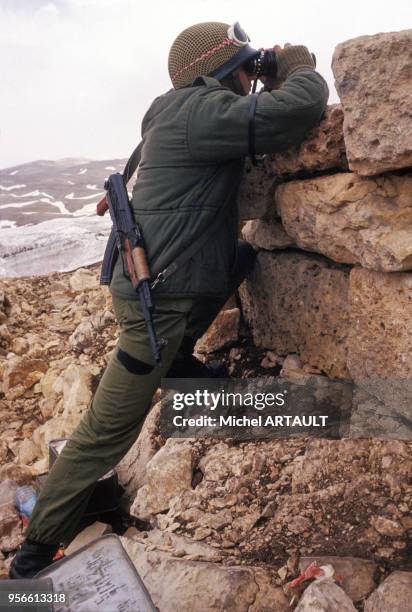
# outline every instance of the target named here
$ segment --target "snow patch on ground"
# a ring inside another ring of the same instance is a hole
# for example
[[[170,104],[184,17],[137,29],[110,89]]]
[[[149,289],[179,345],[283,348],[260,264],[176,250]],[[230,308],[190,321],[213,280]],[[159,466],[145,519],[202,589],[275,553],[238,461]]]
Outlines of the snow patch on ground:
[[[89,204],[87,204],[80,209],[71,213],[73,217],[77,217],[86,216],[96,215],[96,207],[98,202],[94,202]]]
[[[68,194],[64,197],[69,200],[87,200],[94,199],[98,196],[104,194],[104,191],[100,191],[100,192],[86,196],[75,196],[73,192],[69,194]]]
[[[18,189],[26,187],[26,185],[24,184],[17,184],[19,185],[15,185],[7,187],[0,185],[0,190],[6,191],[10,191],[16,189]]]
[[[11,222],[1,222],[2,230],[0,240],[0,276],[42,275],[54,271],[70,271],[79,267],[92,264],[102,260],[111,225],[110,217],[88,217],[65,219],[55,219],[34,225],[15,227],[7,227]]]
[[[105,178],[114,171],[121,171],[126,160],[111,160],[93,161],[81,158],[52,161],[40,161],[6,169],[0,171],[0,275],[12,276],[44,274],[52,271],[69,270],[101,260],[103,255],[111,225],[110,216],[96,217],[96,205],[105,193],[103,185]]]
[[[0,219],[0,229],[9,228],[11,228],[16,226],[16,223],[13,221],[9,221]]]
[[[38,203],[39,201],[37,198],[36,200],[32,200],[24,202],[14,203],[10,203],[2,204],[2,206],[1,211],[5,208],[22,208],[32,204]]]
[[[34,197],[38,197],[42,196],[53,199],[53,196],[45,192],[44,192],[37,190],[35,190],[24,194],[20,194],[10,193],[10,196],[15,198]]]
[[[54,201],[54,200],[48,203],[58,208],[60,212],[61,213],[67,215],[72,215],[72,213],[68,210],[63,202],[59,201]],[[40,200],[43,201],[44,201],[44,199]]]

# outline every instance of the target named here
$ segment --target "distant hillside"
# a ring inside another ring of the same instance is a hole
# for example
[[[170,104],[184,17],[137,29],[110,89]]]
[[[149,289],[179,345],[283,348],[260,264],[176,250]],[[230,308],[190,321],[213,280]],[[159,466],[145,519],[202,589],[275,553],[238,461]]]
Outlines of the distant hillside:
[[[58,271],[69,271],[81,266],[101,261],[111,224],[109,214],[102,218],[95,215],[96,204],[104,194],[103,184],[106,177],[112,173],[123,169],[126,160],[111,160],[95,161],[71,158],[56,161],[40,160],[0,170],[0,276],[29,276]]]
[[[126,160],[112,160],[94,161],[82,159],[67,158],[56,161],[40,160],[0,170],[0,227],[7,227],[38,223],[55,218],[79,216],[83,216],[94,213],[95,206],[103,194],[103,186],[105,178],[111,173],[117,171],[122,171]]]

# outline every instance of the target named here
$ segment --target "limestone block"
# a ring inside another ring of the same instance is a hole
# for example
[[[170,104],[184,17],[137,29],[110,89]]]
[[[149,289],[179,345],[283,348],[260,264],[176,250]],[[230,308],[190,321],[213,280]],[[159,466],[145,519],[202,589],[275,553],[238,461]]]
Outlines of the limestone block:
[[[22,337],[18,337],[13,340],[11,348],[12,352],[16,353],[18,355],[22,355],[28,351],[29,349],[29,344],[26,338]]]
[[[33,440],[36,446],[40,449],[42,457],[45,458],[48,456],[50,440],[69,437],[72,432],[78,423],[79,420],[76,421],[72,419],[64,419],[61,417],[53,417],[35,429],[33,433]]]
[[[409,612],[411,608],[412,590],[412,572],[396,571],[389,575],[386,579],[372,594],[365,603],[365,612],[386,612],[390,610],[395,612]]]
[[[404,272],[385,274],[354,267],[350,275],[350,301],[351,323],[348,341],[348,368],[351,375],[360,387],[379,399],[391,408],[390,416],[397,412],[398,419],[410,419],[410,401],[412,390],[412,273]]]
[[[371,522],[372,527],[381,535],[393,538],[400,537],[404,536],[404,529],[398,521],[381,516],[375,516],[377,517],[372,517]]]
[[[279,612],[288,612],[288,602],[280,587],[275,587],[269,573],[260,568],[227,566],[215,563],[174,558],[166,552],[159,550],[145,550],[144,544],[127,538],[122,538],[122,544],[135,565],[155,604],[163,612],[207,612],[260,612],[272,610]]]
[[[99,285],[99,280],[97,275],[94,271],[84,268],[78,268],[70,277],[70,285],[73,291],[82,291],[97,288]]]
[[[350,336],[349,369],[356,378],[364,378],[372,376],[384,378],[412,378],[412,273],[382,274],[355,267],[350,273],[350,299],[352,330]]]
[[[381,33],[371,36],[363,36],[343,42],[336,47],[332,61],[335,84],[343,107],[344,117],[343,129],[347,155],[350,169],[364,175],[372,175],[412,165],[412,140],[411,119],[412,97],[412,29],[397,32]]]
[[[145,419],[139,436],[135,443],[116,468],[120,484],[125,488],[127,493],[130,497],[134,497],[139,489],[146,482],[146,469],[149,462],[156,453],[157,449],[156,435],[157,423],[162,403],[158,402],[150,411]]]
[[[13,504],[0,506],[0,551],[4,553],[8,553],[14,550],[18,549],[24,538],[20,517]]]
[[[348,596],[331,578],[324,578],[326,579],[316,580],[309,585],[304,592],[302,597],[294,612],[296,612],[327,612],[356,612],[356,609]]]
[[[40,359],[32,359],[28,357],[15,357],[8,361],[3,373],[3,380],[4,384],[3,389],[6,399],[12,400],[17,398],[23,396],[26,391],[35,385],[42,377],[48,366],[46,362]]]
[[[63,387],[63,416],[78,415],[82,413],[89,406],[92,396],[92,368],[88,366],[83,366],[72,362],[62,375]]]
[[[173,498],[186,489],[191,489],[192,475],[192,455],[190,445],[183,441],[170,438],[160,450],[148,463],[146,471],[146,484],[138,490],[137,495],[130,511],[132,515],[142,519],[147,519],[153,514],[167,510]]]
[[[226,310],[222,310],[215,319],[205,333],[199,340],[196,345],[195,350],[201,353],[210,353],[227,347],[238,339],[240,316],[240,308],[233,308]]]
[[[272,252],[260,252],[253,271],[240,290],[244,315],[251,328],[255,344],[259,347],[270,349],[280,356],[296,352],[304,362],[333,377],[342,378],[349,378],[346,365],[349,324],[348,299],[349,271],[343,267],[332,263],[321,257],[297,252],[280,253]]]
[[[76,328],[69,338],[69,344],[73,347],[89,346],[93,341],[96,332],[89,318],[81,322]]]
[[[223,557],[222,551],[203,542],[196,541],[189,537],[179,535],[170,531],[162,531],[154,527],[148,531],[139,531],[134,527],[130,527],[123,535],[124,538],[128,538],[144,544],[146,549],[148,548],[166,551],[174,557],[195,559],[201,561],[220,562]]]
[[[33,477],[31,468],[23,465],[17,465],[14,463],[6,463],[0,466],[0,482],[8,479],[15,481],[19,485],[32,484]]]
[[[280,153],[270,156],[270,166],[275,173],[279,175],[306,173],[313,173],[333,168],[347,169],[347,164],[343,134],[343,114],[341,105],[335,104],[327,107],[325,114],[319,125],[314,128],[301,144],[290,149],[284,153]]]
[[[303,249],[320,253],[340,263],[354,264],[358,263],[365,267],[379,271],[396,271],[412,269],[412,174],[402,176],[390,175],[373,178],[366,178],[350,172],[306,180],[294,181],[279,186],[276,191],[276,201],[286,233]]]
[[[41,450],[43,456],[48,456],[48,445],[51,440],[70,436],[79,423],[85,410],[88,408],[92,398],[92,376],[95,371],[92,366],[71,363],[57,379],[54,375],[50,377],[43,391],[46,392],[55,392],[58,388],[62,393],[62,398],[60,402],[55,405],[54,412],[55,416],[38,427],[33,433],[33,441]],[[49,396],[53,402],[56,396]]]
[[[290,612],[290,608],[288,600],[285,595],[282,588],[274,585],[273,578],[268,571],[263,568],[253,567],[254,577],[259,589],[254,603],[250,608],[248,612],[271,612],[272,610],[278,612]]]
[[[251,220],[246,223],[242,229],[242,237],[252,245],[256,249],[274,250],[286,248],[295,244],[293,240],[286,232],[280,220],[273,218],[275,219],[264,220],[266,219]]]
[[[58,362],[51,365],[41,380],[40,383],[41,392],[45,398],[49,398],[56,399],[57,396],[62,393],[63,389],[63,384],[62,380],[60,376],[64,368],[59,366],[61,365]],[[67,367],[68,363],[63,367]]]
[[[32,462],[39,457],[39,450],[35,444],[30,439],[26,438],[18,447],[17,456],[20,464],[26,465]]]
[[[412,396],[412,389],[408,381],[397,382],[397,394],[392,392],[394,385],[386,380],[382,380],[380,385],[374,380],[363,380],[362,387],[354,385],[352,404],[352,411],[350,423],[350,438],[365,438],[372,437],[386,439],[408,440],[412,439],[412,431],[410,417],[410,409],[405,401],[405,406],[400,406],[396,399],[396,395],[399,395],[399,389],[402,383],[407,393],[402,394]],[[388,392],[395,401],[385,402],[378,399],[377,394],[384,397],[388,401]],[[371,390],[373,394],[365,390],[365,386]],[[379,392],[384,388],[384,393]]]
[[[245,164],[243,178],[240,184],[238,196],[239,215],[241,220],[257,219],[276,214],[273,195],[275,186],[275,176],[266,161],[261,165],[255,167],[248,158]]]

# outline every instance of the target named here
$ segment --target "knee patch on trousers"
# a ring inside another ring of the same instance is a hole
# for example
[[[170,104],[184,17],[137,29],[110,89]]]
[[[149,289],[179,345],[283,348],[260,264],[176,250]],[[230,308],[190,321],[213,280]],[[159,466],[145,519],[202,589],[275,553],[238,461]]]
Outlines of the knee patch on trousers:
[[[130,373],[137,374],[149,374],[155,367],[135,358],[128,353],[119,348],[117,354],[118,359],[122,364]]]

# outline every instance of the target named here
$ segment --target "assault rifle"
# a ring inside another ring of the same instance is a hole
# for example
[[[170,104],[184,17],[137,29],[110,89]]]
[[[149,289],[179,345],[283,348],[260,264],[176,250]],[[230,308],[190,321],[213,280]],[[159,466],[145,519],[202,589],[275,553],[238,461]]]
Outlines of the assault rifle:
[[[130,278],[133,288],[139,296],[151,347],[156,365],[161,366],[161,352],[168,342],[163,339],[158,340],[154,329],[152,313],[154,309],[151,295],[150,274],[146,256],[141,228],[134,219],[126,187],[124,175],[116,173],[109,176],[105,183],[106,196],[99,204],[97,213],[102,216],[108,207],[111,216],[113,227],[107,248],[108,259],[115,261],[115,250],[122,256],[123,269],[125,276]]]

